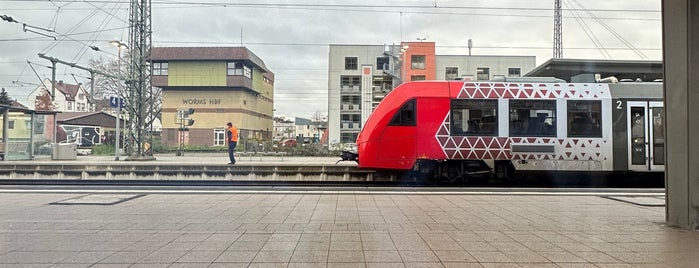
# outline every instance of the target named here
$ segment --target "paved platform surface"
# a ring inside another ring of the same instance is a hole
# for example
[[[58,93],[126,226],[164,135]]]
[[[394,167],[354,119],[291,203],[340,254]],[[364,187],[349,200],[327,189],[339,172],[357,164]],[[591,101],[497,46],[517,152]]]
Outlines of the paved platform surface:
[[[138,192],[73,192],[59,189],[42,193],[17,191],[0,187],[0,267],[698,267],[699,232],[664,227],[664,207],[605,198],[604,194],[556,194],[440,192],[264,191],[190,191],[186,193]],[[663,198],[654,194],[642,198]]]

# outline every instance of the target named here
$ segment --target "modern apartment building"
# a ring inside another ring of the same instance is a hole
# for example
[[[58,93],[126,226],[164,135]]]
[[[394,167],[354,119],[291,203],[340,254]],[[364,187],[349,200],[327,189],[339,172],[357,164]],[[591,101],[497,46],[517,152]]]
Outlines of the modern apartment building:
[[[270,140],[273,132],[273,109],[274,75],[265,65],[261,59],[245,47],[155,47],[151,51],[152,71],[152,85],[162,88],[162,141],[169,145],[177,145],[181,141],[185,144],[212,146],[225,146],[225,128],[227,122],[231,122],[239,129],[241,139]],[[194,124],[181,131],[183,112],[194,108],[194,113],[186,117],[194,120]]]
[[[477,81],[490,80],[498,76],[520,76],[535,68],[535,56],[481,56],[459,55],[436,55],[435,42],[404,42],[399,45],[329,45],[328,101],[328,143],[331,148],[343,148],[353,145],[363,124],[384,96],[395,87],[406,81],[460,79]]]

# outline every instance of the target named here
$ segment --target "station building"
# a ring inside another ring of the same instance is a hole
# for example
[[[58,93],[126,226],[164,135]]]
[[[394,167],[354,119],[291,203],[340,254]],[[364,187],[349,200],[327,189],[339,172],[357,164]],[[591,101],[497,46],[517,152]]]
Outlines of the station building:
[[[270,140],[273,132],[273,109],[274,75],[259,57],[245,47],[156,47],[151,50],[152,72],[152,85],[162,89],[162,142],[169,145],[179,145],[181,140],[184,144],[208,146],[224,146],[226,122],[232,122],[239,130],[241,139]],[[184,116],[182,112],[194,108],[194,114]],[[194,123],[187,127],[190,118]]]
[[[476,81],[481,80],[489,80],[500,76],[504,77],[521,76],[535,68],[535,56],[446,55],[436,55],[435,42],[403,42],[399,45],[329,45],[328,98],[328,142],[330,147],[343,149],[354,144],[363,124],[380,101],[395,87],[406,81],[459,79]]]

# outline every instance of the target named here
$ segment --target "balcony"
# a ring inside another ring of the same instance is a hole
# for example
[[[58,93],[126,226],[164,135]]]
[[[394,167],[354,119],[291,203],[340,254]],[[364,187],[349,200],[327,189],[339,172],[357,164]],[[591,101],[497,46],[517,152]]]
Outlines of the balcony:
[[[341,106],[341,111],[359,111],[360,109],[360,105],[358,104],[346,103],[342,103]]]
[[[342,123],[341,124],[341,128],[339,129],[344,130],[357,131],[361,129],[361,124],[358,122],[344,122]]]
[[[344,95],[353,94],[360,94],[361,92],[361,87],[358,85],[341,85],[340,90],[341,94],[346,94]]]

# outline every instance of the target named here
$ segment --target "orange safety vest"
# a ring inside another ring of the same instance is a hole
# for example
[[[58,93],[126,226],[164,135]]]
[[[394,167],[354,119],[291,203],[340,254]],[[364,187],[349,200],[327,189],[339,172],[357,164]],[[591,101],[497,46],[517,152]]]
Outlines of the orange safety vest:
[[[232,126],[227,129],[228,132],[231,132],[230,140],[228,141],[233,142],[238,142],[239,138],[238,131],[234,126]]]

